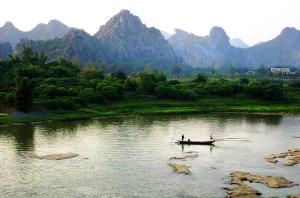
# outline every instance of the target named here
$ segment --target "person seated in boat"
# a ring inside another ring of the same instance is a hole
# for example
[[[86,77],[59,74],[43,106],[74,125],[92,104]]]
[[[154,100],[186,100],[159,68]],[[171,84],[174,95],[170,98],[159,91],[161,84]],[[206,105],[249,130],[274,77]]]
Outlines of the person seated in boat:
[[[184,134],[182,134],[182,141],[184,141]]]
[[[188,143],[189,142],[192,140],[188,139]]]
[[[210,141],[214,141],[213,134],[211,134],[210,137]]]

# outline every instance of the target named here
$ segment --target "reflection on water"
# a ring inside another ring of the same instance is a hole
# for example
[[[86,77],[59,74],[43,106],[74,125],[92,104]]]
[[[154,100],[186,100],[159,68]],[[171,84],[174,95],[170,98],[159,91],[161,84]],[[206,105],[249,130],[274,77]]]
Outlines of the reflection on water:
[[[290,137],[293,135],[299,135],[300,127],[300,117],[294,117],[229,114],[216,114],[215,115],[137,116],[105,118],[84,121],[80,121],[56,123],[47,123],[34,126],[29,125],[0,127],[0,195],[6,197],[70,197],[135,197],[225,197],[225,192],[222,188],[227,186],[230,172],[238,170],[251,172],[255,174],[283,176],[299,184],[300,179],[295,173],[299,172],[299,166],[287,167],[267,163],[263,158],[270,153],[281,152],[293,147],[299,147],[299,140]],[[207,140],[212,132],[216,139],[223,139],[223,141],[217,141],[214,146],[198,146],[178,145],[174,142],[184,134],[187,139],[198,140]],[[40,155],[60,152],[73,152],[80,153],[79,157],[67,160],[55,161],[40,160],[33,157],[36,153]],[[266,196],[275,196],[283,197],[290,193],[296,193],[300,191],[300,187],[295,187],[288,189],[268,189],[261,185],[257,186]],[[184,164],[191,167],[191,175],[178,175],[166,164],[170,162]],[[189,151],[195,151],[199,154],[198,158],[181,161],[172,161],[168,159]]]

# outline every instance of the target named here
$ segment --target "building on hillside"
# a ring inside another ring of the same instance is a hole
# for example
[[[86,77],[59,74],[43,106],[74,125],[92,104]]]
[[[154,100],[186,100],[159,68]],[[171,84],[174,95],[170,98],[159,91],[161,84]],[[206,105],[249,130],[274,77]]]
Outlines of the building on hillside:
[[[290,68],[286,67],[273,67],[270,69],[272,74],[283,74],[288,75],[292,74]]]

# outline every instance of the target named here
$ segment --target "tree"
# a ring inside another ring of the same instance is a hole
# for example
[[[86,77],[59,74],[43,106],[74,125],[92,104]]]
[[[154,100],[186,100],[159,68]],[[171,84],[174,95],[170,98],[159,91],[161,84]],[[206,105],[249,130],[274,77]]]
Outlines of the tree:
[[[108,66],[107,68],[106,64],[103,63],[99,65],[100,70],[104,73],[102,74],[106,74],[108,71]]]
[[[42,51],[39,56],[39,66],[42,67],[46,64],[47,58],[48,58],[45,52],[43,51]]]
[[[89,80],[96,79],[101,79],[101,81],[104,77],[103,72],[98,70],[93,66],[86,66],[86,67],[82,69],[82,73],[83,77]]]
[[[232,65],[231,64],[228,70],[229,74],[232,75],[237,71],[235,67]]]
[[[129,78],[127,78],[124,82],[124,90],[130,92],[135,92],[137,88],[137,82]]]
[[[216,74],[215,67],[216,66],[212,65],[211,70],[211,75],[215,75]]]
[[[182,71],[180,67],[177,65],[173,65],[171,69],[172,74],[174,78],[177,78],[181,72]]]
[[[34,64],[37,63],[39,58],[38,57],[37,53],[36,53],[30,48],[24,46],[23,48],[22,55],[22,62],[26,65],[30,64]]]
[[[248,85],[249,83],[249,79],[245,77],[241,77],[243,78],[240,78],[240,84],[244,85]]]
[[[32,83],[30,79],[26,77],[17,77],[16,82],[16,103],[17,109],[22,111],[25,112],[29,111],[32,105],[32,87],[33,89]]]
[[[194,83],[198,83],[207,82],[207,78],[204,74],[200,73],[199,72],[196,76],[196,77],[193,81]]]
[[[114,71],[111,75],[113,76],[111,77],[114,77],[120,80],[124,80],[128,78],[127,77],[125,73],[120,70],[119,70],[115,72]]]
[[[155,83],[155,76],[152,74],[145,73],[141,73],[139,76],[138,86],[138,90],[142,92],[144,92],[150,94],[154,93],[155,85],[156,81]]]

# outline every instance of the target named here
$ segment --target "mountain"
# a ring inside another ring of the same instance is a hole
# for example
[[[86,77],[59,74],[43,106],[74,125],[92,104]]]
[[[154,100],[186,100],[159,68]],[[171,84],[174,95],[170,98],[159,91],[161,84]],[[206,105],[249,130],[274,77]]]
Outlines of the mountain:
[[[233,38],[235,39],[230,39],[230,44],[235,47],[240,48],[249,48],[250,46],[245,43],[245,42],[238,38]]]
[[[176,30],[176,33],[168,39],[169,43],[173,46],[175,52],[178,56],[183,58],[184,62],[194,67],[209,67],[213,65],[221,67],[232,65],[236,67],[245,67],[255,69],[262,65],[269,66],[279,65],[296,66],[300,66],[300,31],[294,28],[285,28],[275,39],[247,48],[240,48],[232,46],[226,33],[221,27],[213,27],[208,36],[201,37],[181,30]]]
[[[21,39],[42,40],[46,40],[53,39],[57,37],[60,38],[66,34],[71,28],[56,20],[52,20],[45,24],[38,24],[36,27],[29,31],[25,32],[18,29],[10,22],[6,22],[3,27],[0,28],[0,42],[8,42],[14,47]]]
[[[20,43],[16,46],[16,50],[19,55],[22,51],[24,46],[30,47],[35,51],[39,52],[44,51],[47,55],[49,60],[53,60],[59,58],[71,59],[80,63],[96,63],[100,61],[103,56],[101,53],[101,49],[99,46],[99,41],[95,37],[91,36],[83,30],[72,29],[62,38],[57,38],[50,40],[44,41],[38,40],[40,41],[35,41],[26,39],[22,39]]]
[[[153,27],[149,28],[144,25],[141,21],[139,17],[133,15],[127,10],[122,10],[116,15],[111,18],[105,25],[101,26],[99,30],[94,36],[99,39],[106,52],[105,56],[109,62],[122,63],[129,63],[135,65],[143,65],[147,64],[159,66],[162,66],[174,64],[178,62],[177,58],[170,44],[165,40],[163,36],[159,30]]]
[[[194,67],[205,67],[213,65],[218,65],[216,66],[224,65],[228,61],[227,52],[233,48],[230,44],[229,38],[223,29],[219,27],[213,27],[211,30],[209,35],[203,37],[192,34],[179,29],[175,29],[175,34],[171,36],[168,40],[171,45],[172,45],[174,49],[176,54],[180,57],[182,57],[184,62]]]
[[[161,69],[165,69],[169,66],[180,63],[180,59],[177,58],[171,46],[164,38],[159,30],[153,27],[149,28],[144,25],[138,17],[133,15],[128,10],[123,10],[114,16],[104,25],[100,27],[99,31],[92,36],[81,30],[72,30],[62,38],[58,38],[46,41],[40,41],[24,40],[17,46],[17,50],[20,54],[23,45],[31,47],[37,51],[43,51],[47,52],[50,59],[54,59],[60,57],[71,59],[74,59],[83,64],[91,62],[94,63],[105,62],[108,64],[115,64],[121,66],[125,66],[138,67],[142,68],[146,65],[151,65]]]
[[[284,28],[278,36],[271,40],[254,46],[245,50],[243,60],[243,65],[255,66],[259,66],[263,64],[267,66],[280,65],[295,66],[299,66],[300,62],[300,31],[294,28],[288,27]]]
[[[8,57],[9,54],[10,56],[13,52],[13,50],[10,44],[8,43],[0,43],[0,59],[4,59]]]

